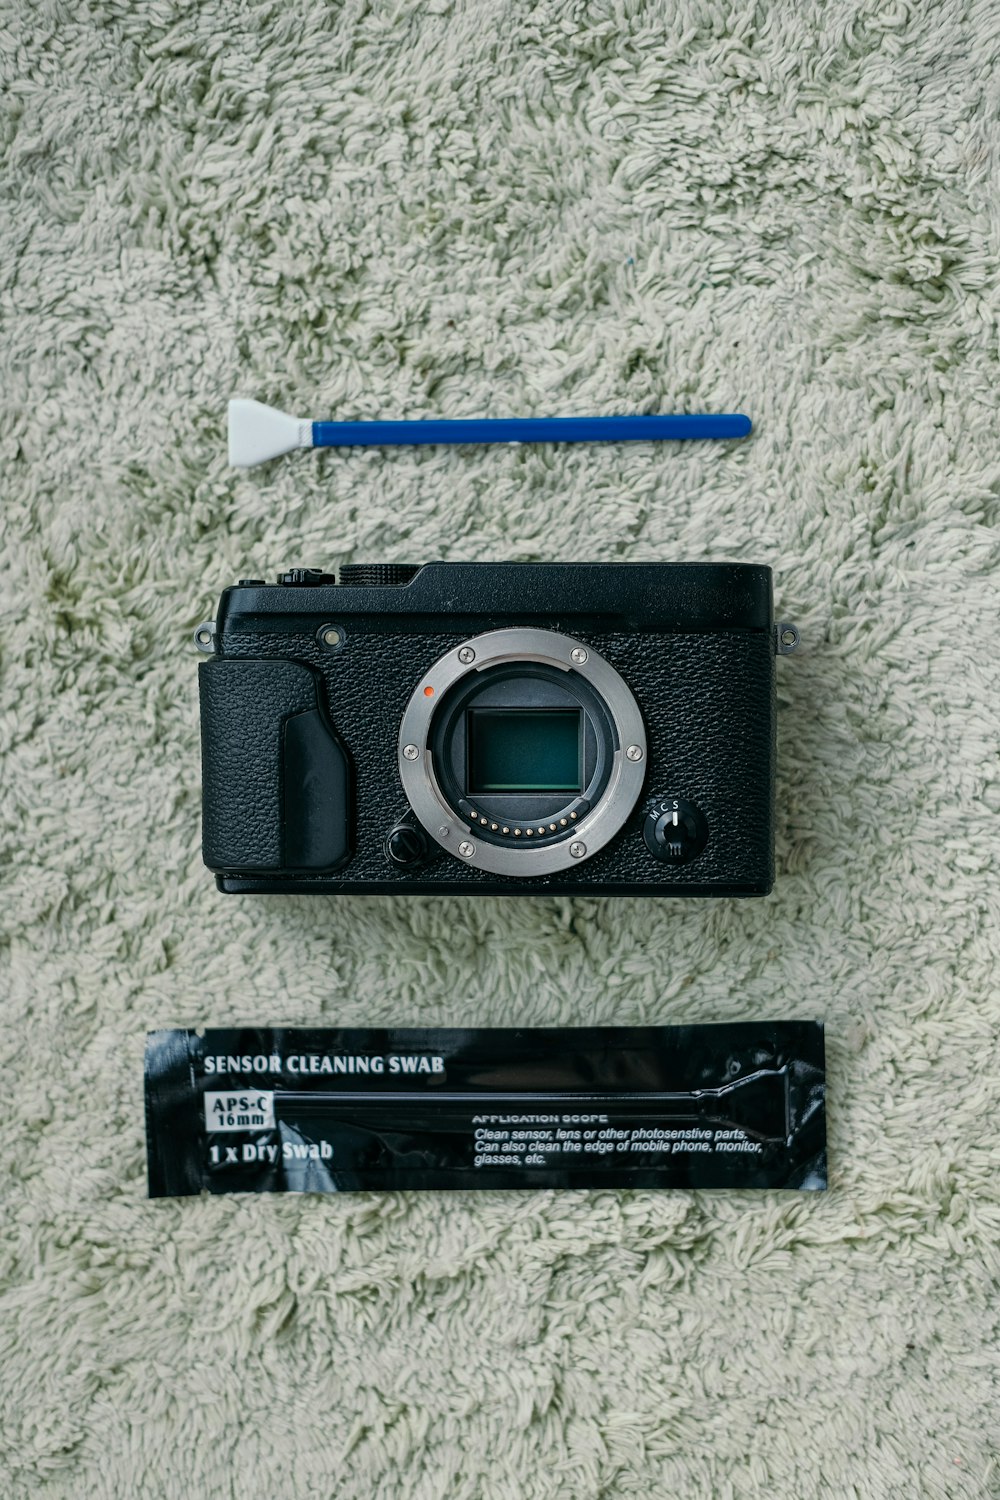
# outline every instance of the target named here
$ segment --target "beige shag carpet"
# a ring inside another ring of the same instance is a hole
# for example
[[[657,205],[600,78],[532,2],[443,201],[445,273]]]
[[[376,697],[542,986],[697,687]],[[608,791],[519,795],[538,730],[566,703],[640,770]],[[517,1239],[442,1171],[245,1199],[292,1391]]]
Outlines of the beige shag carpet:
[[[862,0],[479,0],[4,0],[0,25],[0,317],[3,1166],[0,1181],[0,1491],[7,1500],[743,1500],[977,1500],[998,1494],[998,956],[998,653],[1000,12],[994,0]],[[774,565],[781,614],[803,628],[804,651],[781,664],[777,888],[767,901],[222,898],[200,863],[194,628],[228,582],[297,564],[436,559],[747,559]],[[824,1195],[601,1192],[146,1201],[140,1064],[147,1026],[216,1023],[647,1023],[788,1015],[825,1019],[830,1053],[831,1190]],[[241,475],[226,467],[224,402],[239,392],[320,418],[744,409],[756,422],[751,440],[724,445],[405,450],[296,456]]]

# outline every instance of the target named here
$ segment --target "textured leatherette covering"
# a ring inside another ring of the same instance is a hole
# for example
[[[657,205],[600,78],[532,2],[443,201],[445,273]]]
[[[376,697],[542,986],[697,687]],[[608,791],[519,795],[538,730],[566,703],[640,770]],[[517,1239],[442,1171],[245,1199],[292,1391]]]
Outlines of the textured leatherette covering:
[[[582,639],[602,654],[624,678],[642,709],[650,752],[644,793],[622,831],[601,851],[566,872],[528,879],[496,876],[470,868],[434,845],[429,860],[413,872],[394,868],[385,856],[384,839],[396,820],[409,811],[397,770],[398,732],[405,706],[420,678],[470,630],[433,634],[391,629],[391,620],[378,621],[378,629],[358,629],[348,619],[344,646],[335,653],[321,651],[315,633],[329,614],[305,617],[299,613],[296,631],[278,633],[271,618],[260,627],[244,614],[222,642],[226,659],[247,658],[247,673],[236,679],[202,666],[205,858],[211,868],[236,876],[277,868],[279,830],[273,807],[281,715],[315,705],[310,694],[317,679],[326,712],[351,761],[355,790],[350,860],[334,876],[282,875],[276,880],[220,882],[224,889],[362,891],[375,889],[463,891],[664,893],[763,894],[771,887],[775,733],[774,644],[771,629],[718,629],[695,632],[587,632],[576,619],[546,618],[544,626]],[[642,837],[642,822],[651,798],[688,799],[702,810],[710,827],[707,846],[696,859],[678,866],[652,857]],[[279,687],[256,670],[254,659],[278,655],[287,658]],[[479,632],[507,625],[510,620],[478,616]]]
[[[318,708],[321,682],[316,670],[304,662],[272,656],[269,660],[235,660],[227,657],[201,663],[199,670],[203,774],[203,858],[212,870],[277,871],[283,868],[282,739],[285,722],[293,715]]]

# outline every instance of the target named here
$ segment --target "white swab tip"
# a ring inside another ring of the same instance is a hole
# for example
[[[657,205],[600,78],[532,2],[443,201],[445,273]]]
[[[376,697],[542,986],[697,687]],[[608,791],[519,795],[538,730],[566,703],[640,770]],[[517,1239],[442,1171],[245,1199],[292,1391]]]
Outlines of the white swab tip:
[[[298,448],[312,447],[312,421],[298,418],[251,399],[234,398],[228,404],[228,448],[230,466],[250,467]]]

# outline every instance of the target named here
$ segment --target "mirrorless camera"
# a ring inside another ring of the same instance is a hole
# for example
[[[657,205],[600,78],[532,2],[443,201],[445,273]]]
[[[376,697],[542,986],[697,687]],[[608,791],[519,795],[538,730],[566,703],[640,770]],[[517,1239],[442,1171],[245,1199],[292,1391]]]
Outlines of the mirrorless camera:
[[[195,630],[196,643],[212,657],[200,666],[204,860],[225,892],[764,895],[772,886],[775,759],[775,656],[795,649],[797,630],[773,620],[771,569],[758,565],[702,563],[540,564],[343,565],[338,576],[303,568],[284,573],[274,585],[248,579],[223,592],[216,619]]]

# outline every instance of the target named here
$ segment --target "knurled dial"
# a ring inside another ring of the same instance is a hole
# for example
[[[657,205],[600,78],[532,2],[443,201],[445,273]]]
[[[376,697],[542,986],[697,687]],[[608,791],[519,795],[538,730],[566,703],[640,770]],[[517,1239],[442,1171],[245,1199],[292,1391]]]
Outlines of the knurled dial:
[[[644,840],[650,852],[661,862],[673,864],[683,864],[693,859],[702,852],[708,840],[708,826],[702,811],[689,801],[667,797],[657,799],[649,806],[643,827]]]
[[[361,587],[379,587],[400,586],[409,583],[419,570],[419,565],[394,563],[368,564],[353,563],[340,565],[339,574],[340,586]]]

